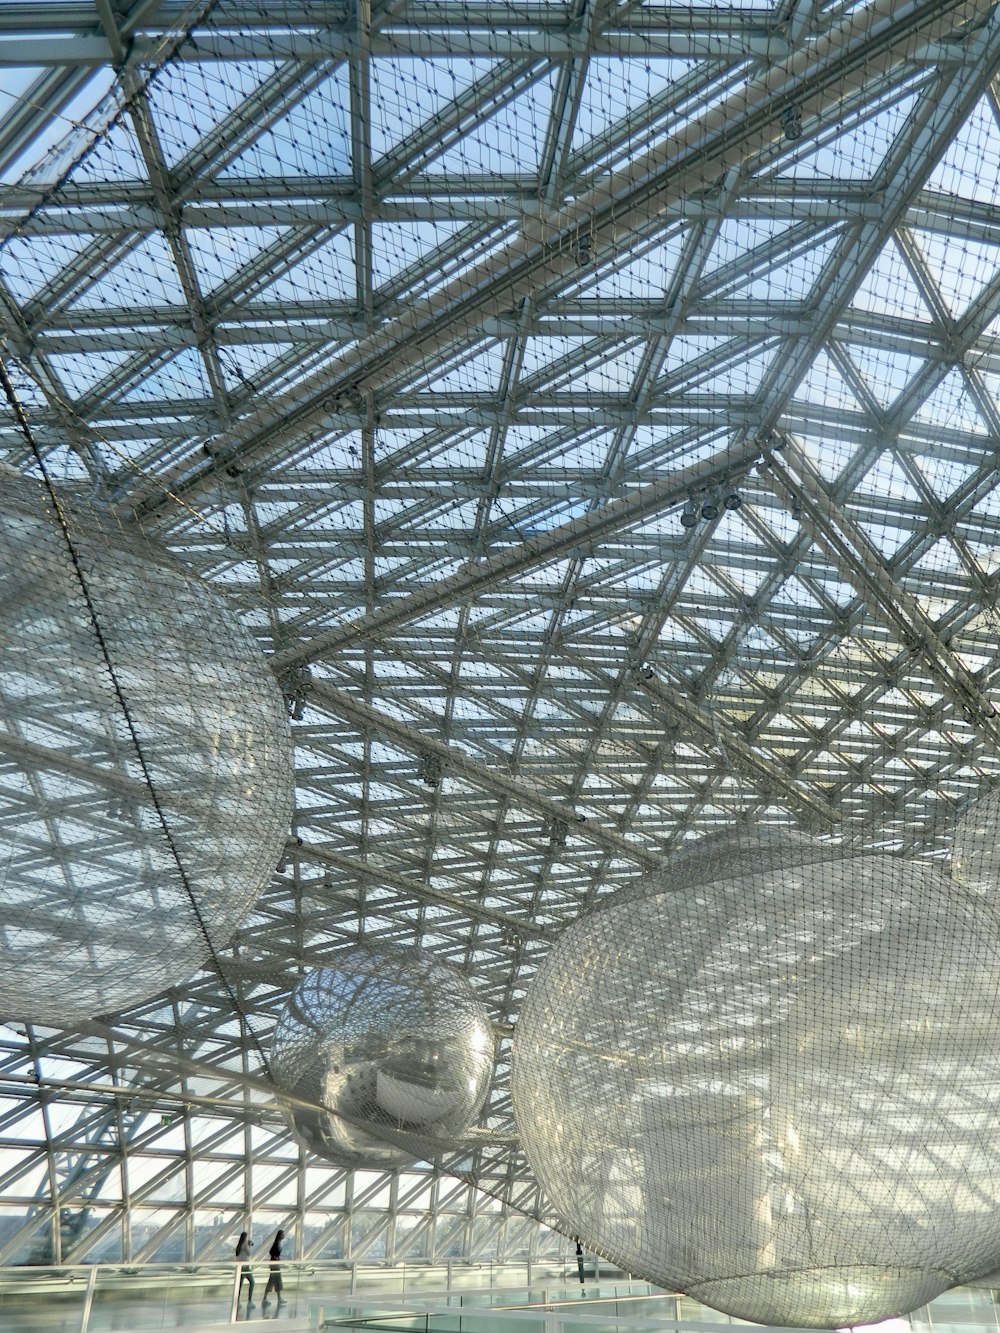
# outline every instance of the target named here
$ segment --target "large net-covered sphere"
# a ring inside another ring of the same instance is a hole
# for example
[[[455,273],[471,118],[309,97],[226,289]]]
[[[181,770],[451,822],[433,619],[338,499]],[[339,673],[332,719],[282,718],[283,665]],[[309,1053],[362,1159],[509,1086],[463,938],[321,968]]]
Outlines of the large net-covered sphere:
[[[288,729],[283,700],[260,652],[218,595],[169,556],[82,501],[65,502],[72,549],[43,488],[5,469],[0,472],[0,1015],[63,1026],[147,998],[192,973],[216,947],[224,947],[275,868],[289,827],[292,791]],[[103,639],[169,834],[167,840],[100,643]]]
[[[492,1031],[487,1010],[462,975],[419,950],[359,946],[343,954],[335,966],[308,973],[293,991],[279,1020],[273,1040],[270,1070],[291,1127],[308,1150],[345,1164],[387,1168],[433,1157],[453,1148],[477,1118],[489,1088],[494,1062]]]
[[[526,1155],[567,1228],[628,1270],[746,1320],[770,1324],[834,1327],[875,1321],[919,1307],[946,1287],[1000,1267],[1000,938],[977,898],[928,865],[877,855],[839,857],[831,847],[827,859],[728,878],[705,879],[688,866],[672,890],[614,903],[568,928],[532,983],[515,1032],[513,1076],[514,1112]]]
[[[744,828],[684,841],[670,857],[668,872],[658,871],[618,890],[614,898],[615,903],[662,892],[669,887],[683,890],[722,879],[737,880],[761,874],[801,868],[815,862],[826,861],[841,854],[837,847],[791,829],[764,827],[750,831]]]

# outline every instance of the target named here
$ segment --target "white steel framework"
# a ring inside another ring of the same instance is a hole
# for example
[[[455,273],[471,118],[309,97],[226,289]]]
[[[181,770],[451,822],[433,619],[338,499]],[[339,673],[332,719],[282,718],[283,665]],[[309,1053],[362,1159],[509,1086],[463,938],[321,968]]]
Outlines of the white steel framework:
[[[286,0],[254,6],[230,0],[0,0],[0,346],[36,446],[56,477],[92,487],[228,596],[271,660],[293,715],[298,803],[283,865],[221,964],[241,1011],[209,968],[145,1005],[70,1030],[0,1028],[0,1262],[226,1255],[244,1222],[290,1229],[296,1257],[522,1257],[559,1244],[514,1135],[507,1083],[510,1035],[526,985],[552,938],[587,905],[655,868],[678,839],[750,818],[827,832],[878,818],[888,843],[934,855],[942,821],[997,772],[995,596],[1000,575],[1000,20],[986,0],[701,0]],[[482,1125],[441,1165],[388,1176],[304,1160],[276,1113],[261,1054],[293,978],[360,936],[423,945],[467,972],[497,1025],[498,1074]],[[37,461],[13,410],[0,420],[2,458],[30,473]],[[19,815],[0,785],[0,827],[15,831]]]

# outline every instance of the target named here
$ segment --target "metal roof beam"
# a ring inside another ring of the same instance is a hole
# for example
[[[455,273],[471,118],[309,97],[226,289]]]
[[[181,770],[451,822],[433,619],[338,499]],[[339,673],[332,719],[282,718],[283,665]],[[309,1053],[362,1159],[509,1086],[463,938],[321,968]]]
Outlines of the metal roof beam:
[[[221,464],[254,467],[265,457],[271,460],[324,422],[344,397],[377,389],[453,345],[464,328],[473,333],[489,315],[503,312],[525,296],[577,267],[575,237],[586,229],[598,246],[614,240],[627,221],[633,228],[661,215],[665,205],[717,181],[726,169],[758,153],[783,136],[775,111],[776,101],[794,97],[804,114],[828,113],[880,71],[897,67],[920,45],[990,12],[983,1],[943,6],[933,0],[916,0],[903,8],[890,0],[880,0],[854,13],[828,34],[730,95],[680,132],[666,136],[641,157],[556,213],[539,212],[539,218],[473,270],[415,301],[345,355],[324,366],[322,375],[297,387],[293,402],[261,407],[218,444]],[[172,489],[190,501],[204,486],[215,487],[214,467],[194,465],[169,479]],[[158,509],[160,501],[130,488],[132,499],[146,515]]]
[[[43,7],[29,0],[6,0],[0,15],[0,31],[19,33],[98,32],[93,0],[47,0]],[[239,19],[214,25],[222,30],[283,31],[344,25],[343,0],[284,0],[263,10],[240,12]],[[394,27],[425,29],[485,29],[498,22],[497,8],[488,0],[471,0],[458,10],[439,4],[417,4],[411,0],[391,22]],[[170,32],[191,16],[189,0],[147,0],[142,4],[129,6],[128,26],[146,33]],[[673,7],[646,5],[633,8],[639,30],[705,30],[704,15],[692,7],[674,12]],[[774,10],[763,4],[756,8],[742,6],[739,11],[721,10],[711,26],[723,32],[741,32],[749,28],[771,32],[779,25]],[[544,8],[529,3],[504,5],[505,25],[513,29],[547,27],[560,31],[566,24],[564,8]],[[628,28],[629,14],[621,6],[615,20],[618,27]]]
[[[371,54],[380,59],[422,59],[483,58],[569,62],[580,58],[586,45],[573,29],[507,29],[495,13],[490,24],[481,28],[454,26],[408,27],[397,22],[372,36]],[[622,58],[675,58],[735,62],[757,59],[775,61],[787,59],[793,50],[787,38],[751,28],[726,32],[708,25],[674,31],[651,24],[641,29],[610,28],[594,34],[592,54]],[[352,58],[358,51],[357,35],[347,27],[311,24],[309,29],[194,29],[194,42],[180,45],[176,58],[179,62],[294,61],[304,64]],[[94,34],[14,32],[0,24],[0,67],[37,66],[70,66],[85,70],[115,64],[107,38]],[[156,36],[137,36],[129,50],[128,65],[140,66],[154,57],[161,43]]]
[[[141,312],[107,309],[89,328],[69,327],[78,321],[57,314],[35,331],[38,350],[47,353],[80,353],[95,350],[177,350],[198,344],[186,315],[172,311],[159,322],[148,312]],[[213,340],[221,346],[250,346],[283,342],[317,346],[362,335],[365,321],[358,315],[326,315],[324,306],[297,308],[277,304],[255,306],[244,323],[227,316],[225,322],[213,323]],[[830,331],[830,341],[899,351],[927,360],[954,364],[954,352],[930,322],[853,309],[844,312]],[[527,335],[591,338],[615,347],[624,339],[639,337],[651,340],[661,336],[668,324],[660,302],[634,302],[632,315],[610,311],[585,314],[546,308],[527,327]],[[727,312],[727,302],[717,301],[708,306],[702,302],[685,313],[676,327],[679,332],[720,334],[758,344],[776,336],[793,338],[811,334],[815,315],[803,304],[785,312],[777,305],[767,314]],[[979,371],[1000,374],[1000,337],[984,333],[967,345]],[[520,405],[519,416],[529,407],[535,412],[560,399],[532,392]],[[424,413],[439,400],[423,392],[408,401]],[[386,425],[407,412],[389,404],[379,418]],[[496,321],[487,331],[501,335],[510,325]],[[490,396],[482,395],[483,410],[496,410]],[[646,413],[657,410],[655,396]],[[761,303],[747,303],[751,310]]]
[[[382,710],[365,703],[359,698],[325,681],[315,681],[311,687],[310,698],[320,706],[355,723],[362,728],[390,738],[417,754],[426,753],[432,755],[475,786],[483,787],[520,806],[538,811],[548,819],[559,820],[584,841],[611,850],[616,855],[646,866],[659,864],[659,856],[639,843],[582,820],[573,808],[543,794],[521,779],[485,765],[457,746],[441,741]]]
[[[997,709],[984,693],[981,684],[956,655],[947,650],[936,629],[915,598],[899,585],[878,549],[842,507],[837,506],[819,474],[795,443],[788,439],[777,441],[780,452],[767,448],[768,474],[787,503],[797,501],[807,519],[814,539],[867,601],[869,608],[904,645],[918,652],[939,685],[975,726],[987,732],[994,743],[1000,743],[1000,726],[995,721]]]
[[[440,609],[463,602],[500,583],[580,549],[589,549],[610,533],[640,522],[685,497],[690,489],[745,472],[759,458],[759,449],[753,444],[737,450],[725,450],[703,462],[699,462],[638,490],[633,495],[618,499],[495,556],[467,563],[455,574],[433,582],[420,591],[392,601],[360,619],[347,620],[337,628],[319,633],[309,642],[277,652],[271,663],[277,672],[315,660],[351,642],[369,637],[380,639],[390,634],[399,626]]]
[[[287,854],[365,880],[392,887],[406,898],[449,907],[466,919],[497,925],[508,938],[553,939],[558,935],[560,929],[536,924],[529,916],[520,917],[513,914],[496,911],[458,895],[439,890],[410,876],[399,873],[382,864],[359,860],[327,845],[302,841],[288,843]],[[228,962],[224,964],[224,971],[229,975],[230,969]]]
[[[7,111],[0,125],[0,174],[12,172],[18,159],[48,130],[52,122],[82,91],[93,76],[92,69],[72,67],[66,68],[48,68],[35,82],[24,96],[18,100],[12,111]]]
[[[331,227],[356,222],[362,212],[351,179],[261,178],[240,183],[238,200],[226,181],[194,180],[184,211],[185,225],[203,228],[249,226]],[[149,187],[138,182],[95,182],[91,184],[67,184],[51,202],[24,221],[43,196],[38,189],[19,184],[0,184],[0,239],[16,231],[25,235],[62,235],[135,232],[138,238],[159,227],[162,220]],[[431,182],[422,176],[418,188],[393,181],[388,196],[373,200],[372,220],[489,223],[520,222],[524,217],[524,201],[535,197],[533,186],[500,177]],[[864,189],[844,190],[842,182],[830,181],[831,194],[819,197],[813,181],[796,181],[796,191],[747,188],[726,206],[726,216],[836,224],[854,220],[879,220],[882,204]],[[903,221],[911,227],[989,243],[1000,243],[1000,207],[988,202],[963,199],[924,189],[909,205]],[[663,215],[693,222],[721,217],[721,205],[708,191],[703,197],[682,200],[666,207]]]

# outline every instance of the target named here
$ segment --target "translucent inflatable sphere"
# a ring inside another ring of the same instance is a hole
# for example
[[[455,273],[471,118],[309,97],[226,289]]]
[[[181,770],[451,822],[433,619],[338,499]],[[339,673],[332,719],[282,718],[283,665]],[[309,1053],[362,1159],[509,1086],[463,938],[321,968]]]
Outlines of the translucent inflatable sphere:
[[[995,901],[1000,890],[1000,788],[995,788],[972,803],[957,822],[953,842],[953,876],[972,891]]]
[[[209,943],[222,948],[247,913],[279,860],[291,814],[291,765],[284,703],[261,654],[220,598],[169,556],[80,501],[67,511],[73,550],[41,486],[0,469],[0,898],[0,1015],[63,1026],[146,999],[193,972],[210,954]],[[167,840],[125,714],[127,709],[169,836]],[[126,706],[122,709],[101,645],[102,638]]]
[[[276,1027],[270,1069],[290,1125],[307,1150],[345,1164],[387,1168],[435,1157],[452,1148],[476,1120],[489,1089],[494,1063],[492,1030],[487,1011],[461,975],[420,950],[358,947],[343,955],[336,967],[320,969],[305,976],[291,995]]]
[[[690,872],[684,889],[613,904],[574,924],[558,941],[534,980],[516,1027],[512,1074],[515,1117],[528,1159],[567,1229],[628,1270],[745,1320],[767,1324],[833,1327],[873,1322],[918,1308],[947,1287],[1000,1267],[1000,938],[974,896],[923,864],[876,855],[834,859],[706,883]]]
[[[743,879],[751,876],[799,868],[812,863],[829,860],[842,854],[838,847],[819,841],[797,831],[780,828],[763,827],[756,829],[722,833],[685,841],[670,857],[666,868],[626,887],[606,902],[621,902],[628,898],[674,890],[685,892],[696,885],[710,883],[723,879]]]

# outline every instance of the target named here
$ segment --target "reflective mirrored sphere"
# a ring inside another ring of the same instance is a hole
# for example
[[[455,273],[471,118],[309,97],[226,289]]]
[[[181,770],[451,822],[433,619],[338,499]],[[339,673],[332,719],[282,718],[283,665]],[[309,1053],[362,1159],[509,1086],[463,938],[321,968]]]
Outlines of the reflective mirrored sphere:
[[[193,972],[245,917],[278,862],[291,821],[292,774],[285,705],[262,655],[221,598],[174,559],[80,500],[67,507],[72,551],[43,488],[5,469],[0,471],[0,820],[0,1015],[62,1026],[146,999]],[[116,680],[135,731],[132,735],[114,685]]]
[[[276,1026],[270,1068],[277,1089],[286,1095],[283,1109],[296,1135],[310,1151],[345,1164],[389,1167],[435,1157],[453,1148],[477,1118],[489,1088],[494,1066],[494,1044],[488,1013],[463,976],[419,950],[359,946],[341,955],[336,966],[312,971],[296,986]],[[296,1105],[289,1097],[314,1105]]]
[[[624,1268],[743,1319],[768,1324],[836,1327],[871,1322],[914,1309],[947,1287],[1000,1266],[1000,1119],[1000,938],[975,898],[932,867],[883,856],[839,856],[829,847],[826,860],[770,868],[726,879],[717,861],[706,879],[692,864],[663,880],[679,889],[610,904],[565,931],[531,984],[514,1036],[513,1095],[517,1124],[528,1158],[568,1230]]]

